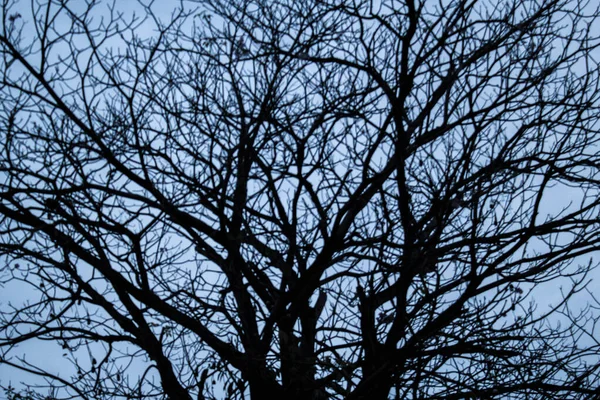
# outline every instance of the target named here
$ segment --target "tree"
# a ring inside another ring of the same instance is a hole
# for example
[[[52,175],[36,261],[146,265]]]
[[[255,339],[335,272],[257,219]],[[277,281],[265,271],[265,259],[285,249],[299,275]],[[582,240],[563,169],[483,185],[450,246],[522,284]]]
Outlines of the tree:
[[[51,393],[32,386],[22,398],[161,399],[345,399],[588,398],[600,394],[597,332],[598,302],[585,293],[599,245],[600,167],[598,35],[594,31],[600,12],[580,1],[562,0],[389,0],[291,1],[216,0],[185,3],[169,15],[141,2],[133,15],[116,3],[55,1],[33,2],[30,10],[5,0],[2,13],[1,54],[0,246],[3,288],[26,294],[28,301],[3,303],[0,320],[0,363],[44,378]],[[41,339],[62,347],[74,370],[49,371],[18,355],[19,345]],[[549,287],[556,293],[552,308],[530,302]],[[569,301],[585,295],[588,307]]]

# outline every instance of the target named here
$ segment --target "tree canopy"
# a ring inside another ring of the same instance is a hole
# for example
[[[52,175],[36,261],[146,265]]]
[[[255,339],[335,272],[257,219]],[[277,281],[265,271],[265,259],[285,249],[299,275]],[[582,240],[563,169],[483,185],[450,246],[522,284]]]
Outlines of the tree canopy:
[[[0,304],[0,367],[31,374],[23,389],[0,382],[13,399],[425,399],[582,399],[600,395],[597,329],[600,305],[588,288],[600,242],[600,165],[599,10],[579,0],[220,0],[183,2],[167,13],[151,3],[51,0],[2,2],[0,41],[0,280],[4,293],[20,294]],[[69,366],[56,371],[37,365],[33,355],[19,352],[24,344],[40,342],[60,347]],[[533,302],[551,290],[553,306]]]

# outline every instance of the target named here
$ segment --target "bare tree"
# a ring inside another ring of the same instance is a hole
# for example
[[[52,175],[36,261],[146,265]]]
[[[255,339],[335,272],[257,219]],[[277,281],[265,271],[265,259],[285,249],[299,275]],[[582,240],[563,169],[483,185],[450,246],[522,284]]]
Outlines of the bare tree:
[[[587,309],[568,300],[585,292],[600,243],[600,116],[598,10],[577,0],[308,0],[215,0],[186,3],[168,15],[140,2],[135,15],[119,9],[122,3],[52,1],[4,2],[2,10],[0,116],[0,252],[2,289],[20,292],[28,300],[3,302],[0,317],[0,364],[42,377],[23,392],[3,386],[11,398],[152,399],[357,399],[590,398],[600,396],[597,331],[598,305],[590,295]],[[50,371],[19,355],[19,345],[39,339],[61,347],[73,370]],[[531,302],[550,287],[555,294],[552,308]]]

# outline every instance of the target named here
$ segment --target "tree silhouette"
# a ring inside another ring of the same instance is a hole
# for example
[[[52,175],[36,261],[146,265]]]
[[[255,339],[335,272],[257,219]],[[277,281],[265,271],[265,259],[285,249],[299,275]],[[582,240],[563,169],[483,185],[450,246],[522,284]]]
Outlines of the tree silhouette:
[[[0,148],[0,278],[4,289],[27,298],[3,303],[0,314],[0,364],[41,377],[22,392],[2,385],[12,398],[153,399],[346,399],[589,398],[600,395],[597,331],[598,303],[586,289],[600,242],[599,38],[594,31],[600,11],[577,0],[315,1],[216,0],[186,3],[169,14],[140,2],[134,15],[116,3],[55,1],[3,3],[1,35]],[[72,369],[47,370],[19,352],[22,344],[41,340],[60,346]],[[553,307],[531,302],[553,289]],[[588,303],[568,301],[580,292]]]

